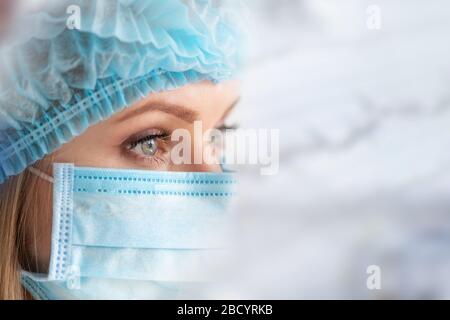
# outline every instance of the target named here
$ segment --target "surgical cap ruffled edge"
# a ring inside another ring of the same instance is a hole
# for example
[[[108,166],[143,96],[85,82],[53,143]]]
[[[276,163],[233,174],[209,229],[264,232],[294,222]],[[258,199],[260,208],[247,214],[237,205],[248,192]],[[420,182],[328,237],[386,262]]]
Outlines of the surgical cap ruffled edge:
[[[236,72],[239,58],[236,47],[228,45],[227,52],[215,44],[217,40],[237,37],[237,31],[229,26],[220,26],[216,25],[214,32],[231,32],[227,34],[210,34],[206,37],[202,34],[203,47],[198,49],[216,53],[211,56],[215,62],[208,64],[203,54],[202,59],[185,60],[182,68],[178,70],[172,66],[168,69],[161,65],[143,75],[135,74],[127,74],[120,76],[115,73],[105,73],[105,78],[97,79],[94,86],[87,88],[80,88],[72,87],[72,96],[62,103],[58,103],[49,99],[46,101],[59,104],[39,111],[43,113],[39,118],[31,122],[12,120],[11,125],[8,129],[0,131],[0,183],[4,182],[8,177],[20,173],[29,165],[44,157],[82,133],[90,126],[109,117],[129,105],[151,93],[175,89],[190,83],[206,80],[217,82],[231,78]],[[55,33],[48,39],[38,41],[51,41],[65,32],[75,32],[66,29],[59,33]],[[194,25],[186,26],[193,29],[191,35],[199,31]],[[140,37],[136,41],[141,45],[146,42]],[[79,33],[89,33],[87,27]],[[218,61],[217,52],[222,55]],[[135,4],[141,2],[137,0],[131,2]],[[110,35],[104,39],[115,38]],[[184,39],[177,39],[178,44]],[[29,38],[27,42],[35,40]]]

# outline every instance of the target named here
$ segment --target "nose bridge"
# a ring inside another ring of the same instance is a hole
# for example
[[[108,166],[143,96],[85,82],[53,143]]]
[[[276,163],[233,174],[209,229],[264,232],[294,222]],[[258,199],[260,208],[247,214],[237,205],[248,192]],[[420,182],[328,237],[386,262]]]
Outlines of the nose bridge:
[[[200,164],[191,164],[175,165],[169,170],[171,171],[184,172],[208,172],[219,173],[223,172],[222,168],[220,164],[211,164],[204,163]]]
[[[193,165],[196,167],[194,171],[199,172],[211,172],[218,173],[222,172],[222,169],[220,165],[218,164],[202,164],[200,165]]]

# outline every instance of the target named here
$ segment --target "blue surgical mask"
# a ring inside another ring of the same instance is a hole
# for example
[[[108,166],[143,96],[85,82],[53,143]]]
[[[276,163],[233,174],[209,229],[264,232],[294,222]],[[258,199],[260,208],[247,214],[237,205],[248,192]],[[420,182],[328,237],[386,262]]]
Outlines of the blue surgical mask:
[[[22,271],[22,284],[36,299],[163,299],[202,298],[206,289],[214,281],[214,264],[226,252],[228,217],[226,210],[235,191],[235,179],[230,173],[189,173],[89,168],[81,168],[68,164],[55,164],[54,169],[53,223],[50,265],[48,274],[36,274]]]

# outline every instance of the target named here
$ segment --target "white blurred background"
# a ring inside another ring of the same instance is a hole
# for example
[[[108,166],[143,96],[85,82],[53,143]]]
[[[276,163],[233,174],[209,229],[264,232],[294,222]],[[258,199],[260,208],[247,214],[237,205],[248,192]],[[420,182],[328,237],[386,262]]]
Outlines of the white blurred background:
[[[450,9],[450,2],[446,0],[257,0],[249,2],[251,14],[249,38],[252,42],[249,65],[245,73],[241,109],[244,128],[280,128],[280,172],[273,176],[260,176],[257,167],[244,170],[241,183],[241,200],[238,208],[241,224],[236,240],[240,249],[234,272],[241,276],[239,283],[241,297],[258,298],[346,298],[376,299],[385,298],[450,298]],[[366,284],[369,265],[379,266],[381,289],[369,290]]]

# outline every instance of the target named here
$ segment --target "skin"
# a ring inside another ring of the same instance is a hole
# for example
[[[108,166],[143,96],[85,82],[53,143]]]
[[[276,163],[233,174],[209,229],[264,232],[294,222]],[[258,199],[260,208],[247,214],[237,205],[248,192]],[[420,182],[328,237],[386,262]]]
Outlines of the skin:
[[[199,164],[186,164],[174,165],[167,154],[171,146],[161,138],[153,138],[161,152],[152,157],[142,152],[142,143],[137,145],[133,149],[133,140],[159,133],[170,134],[173,130],[181,128],[188,130],[194,138],[192,120],[201,120],[204,131],[213,128],[221,128],[227,116],[236,104],[239,98],[238,82],[230,81],[215,85],[208,82],[188,85],[176,90],[153,94],[118,113],[106,120],[91,127],[81,135],[64,145],[52,155],[44,160],[39,167],[51,175],[51,163],[73,163],[77,166],[82,166],[106,168],[121,168],[166,171],[205,172],[217,172],[221,170],[219,165]],[[30,271],[39,272],[47,272],[50,256],[52,209],[50,203],[43,201],[38,204],[38,211],[41,216],[31,225],[27,226],[27,234],[36,234],[32,239],[27,239],[27,254],[34,265]],[[52,185],[41,178],[38,189],[45,200],[47,195],[52,193]],[[192,139],[192,148],[194,148],[194,139]]]

